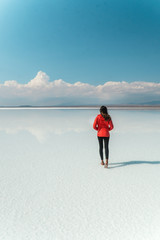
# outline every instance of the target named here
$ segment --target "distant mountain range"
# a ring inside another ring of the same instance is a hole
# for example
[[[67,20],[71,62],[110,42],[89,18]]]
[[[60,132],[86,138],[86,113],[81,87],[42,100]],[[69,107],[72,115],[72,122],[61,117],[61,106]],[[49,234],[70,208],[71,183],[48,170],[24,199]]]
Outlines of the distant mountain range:
[[[160,101],[153,101],[151,102],[147,102],[143,104],[146,105],[152,105],[150,106],[154,105],[152,106],[159,105],[160,105]]]

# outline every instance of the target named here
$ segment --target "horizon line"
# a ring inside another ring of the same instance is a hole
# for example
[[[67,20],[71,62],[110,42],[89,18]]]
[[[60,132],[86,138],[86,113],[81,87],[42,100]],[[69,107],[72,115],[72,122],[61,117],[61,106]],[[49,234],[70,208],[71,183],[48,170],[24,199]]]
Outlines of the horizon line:
[[[45,105],[47,106],[40,105],[42,106],[26,105],[21,105],[19,106],[0,106],[0,109],[99,109],[101,105],[80,105],[72,106],[74,105],[66,106],[58,106],[50,105],[52,106]],[[109,109],[147,109],[160,109],[160,105],[107,105],[103,104]]]

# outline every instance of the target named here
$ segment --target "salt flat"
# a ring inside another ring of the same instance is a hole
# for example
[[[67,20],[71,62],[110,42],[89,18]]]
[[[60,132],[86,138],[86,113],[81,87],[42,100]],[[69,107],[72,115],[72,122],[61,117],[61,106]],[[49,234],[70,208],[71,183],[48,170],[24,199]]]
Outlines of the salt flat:
[[[92,128],[93,121],[99,110],[57,110],[53,109],[17,110],[0,110],[0,143],[1,147],[0,168],[0,235],[2,240],[26,240],[30,239],[39,240],[82,240],[107,240],[133,240],[160,240],[160,193],[159,189],[160,183],[159,173],[160,169],[159,145],[160,139],[160,110],[109,110],[116,128],[111,132],[110,145],[110,153],[109,168],[105,169],[100,163],[96,133]]]

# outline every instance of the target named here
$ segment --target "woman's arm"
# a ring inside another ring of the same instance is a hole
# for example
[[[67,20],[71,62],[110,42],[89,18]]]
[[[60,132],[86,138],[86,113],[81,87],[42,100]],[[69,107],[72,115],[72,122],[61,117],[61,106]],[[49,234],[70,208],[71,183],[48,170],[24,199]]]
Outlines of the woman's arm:
[[[109,131],[111,131],[114,127],[112,120],[111,118],[109,121]]]
[[[93,128],[96,130],[98,130],[98,124],[97,117],[96,117],[93,124]]]

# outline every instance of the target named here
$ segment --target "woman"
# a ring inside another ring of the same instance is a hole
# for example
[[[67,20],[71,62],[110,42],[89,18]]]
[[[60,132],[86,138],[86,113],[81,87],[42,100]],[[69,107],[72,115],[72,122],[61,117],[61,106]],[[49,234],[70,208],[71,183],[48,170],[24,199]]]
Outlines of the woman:
[[[99,143],[99,150],[101,161],[101,165],[104,165],[103,156],[103,140],[105,144],[105,149],[106,163],[106,167],[108,167],[108,163],[109,151],[108,147],[110,134],[109,133],[114,127],[112,121],[112,120],[109,114],[108,115],[107,107],[103,106],[101,106],[100,109],[100,113],[95,119],[93,124],[93,128],[98,131],[97,134],[98,139]]]

